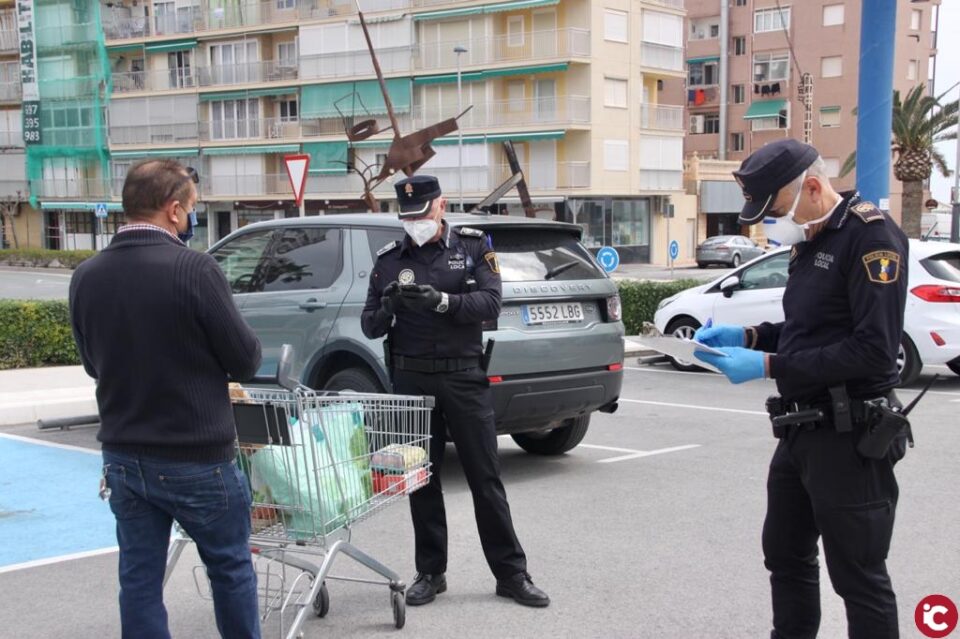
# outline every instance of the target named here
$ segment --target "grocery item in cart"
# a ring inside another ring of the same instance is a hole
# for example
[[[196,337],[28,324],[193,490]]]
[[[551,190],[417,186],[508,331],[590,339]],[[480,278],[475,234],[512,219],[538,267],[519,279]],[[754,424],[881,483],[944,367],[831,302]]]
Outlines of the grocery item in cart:
[[[373,453],[370,466],[374,469],[389,473],[401,473],[424,465],[427,460],[426,451],[421,447],[402,444],[391,444]]]

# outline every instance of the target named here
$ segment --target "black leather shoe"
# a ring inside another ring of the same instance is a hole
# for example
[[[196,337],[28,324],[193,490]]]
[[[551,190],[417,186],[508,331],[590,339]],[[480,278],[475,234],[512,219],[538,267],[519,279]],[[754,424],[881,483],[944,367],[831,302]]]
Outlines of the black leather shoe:
[[[406,591],[406,601],[407,605],[415,606],[422,605],[432,602],[436,597],[436,595],[446,591],[447,586],[444,574],[435,574],[417,573],[414,582]]]
[[[525,572],[521,572],[507,579],[497,581],[496,594],[503,597],[512,597],[518,604],[534,607],[545,607],[549,605],[550,599],[545,593],[534,585],[529,574]]]

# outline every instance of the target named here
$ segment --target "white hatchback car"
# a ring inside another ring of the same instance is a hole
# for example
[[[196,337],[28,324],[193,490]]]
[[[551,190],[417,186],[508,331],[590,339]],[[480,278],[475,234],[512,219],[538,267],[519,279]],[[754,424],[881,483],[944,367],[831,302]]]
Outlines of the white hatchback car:
[[[923,365],[944,364],[960,376],[960,244],[911,240],[908,276],[908,289],[903,336],[898,361],[903,386],[915,381]],[[657,328],[665,335],[671,334],[681,337],[689,337],[712,316],[714,324],[756,325],[764,321],[778,322],[783,320],[782,298],[788,275],[789,248],[780,248],[750,262],[725,276],[667,298],[660,303],[654,319]],[[672,365],[681,370],[699,370],[694,363],[672,360]]]

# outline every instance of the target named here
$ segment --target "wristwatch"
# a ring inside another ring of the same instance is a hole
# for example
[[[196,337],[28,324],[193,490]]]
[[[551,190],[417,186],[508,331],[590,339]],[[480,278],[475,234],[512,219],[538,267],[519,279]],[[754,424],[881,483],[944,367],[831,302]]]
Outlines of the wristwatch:
[[[440,313],[444,313],[448,311],[449,307],[449,297],[447,293],[443,292],[441,295],[441,299],[438,305],[434,309],[434,311]]]

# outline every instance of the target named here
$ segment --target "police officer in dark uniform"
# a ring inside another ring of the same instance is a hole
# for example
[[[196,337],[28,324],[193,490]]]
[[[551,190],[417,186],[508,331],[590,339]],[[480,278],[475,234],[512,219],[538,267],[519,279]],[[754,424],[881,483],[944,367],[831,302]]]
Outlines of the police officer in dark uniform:
[[[369,339],[388,335],[388,355],[394,390],[398,393],[435,396],[437,404],[431,416],[433,475],[428,485],[409,496],[415,534],[417,575],[405,598],[409,605],[424,605],[446,590],[447,528],[440,476],[447,431],[455,444],[473,497],[475,514],[485,558],[497,581],[496,594],[529,606],[542,607],[549,605],[549,597],[535,586],[526,570],[526,557],[515,533],[505,492],[501,482],[492,403],[483,360],[482,322],[499,317],[501,302],[501,281],[498,262],[489,240],[480,230],[464,227],[454,229],[442,220],[446,204],[437,179],[419,174],[395,184],[406,237],[382,247],[371,275],[366,302],[361,318],[363,332]]]
[[[718,368],[735,384],[764,377],[775,378],[780,396],[769,399],[767,404],[779,442],[770,465],[767,487],[768,505],[763,531],[765,564],[771,574],[774,639],[815,638],[820,623],[817,538],[821,536],[828,570],[834,589],[845,601],[849,636],[854,639],[888,639],[898,637],[897,604],[885,564],[892,533],[899,490],[892,467],[905,453],[909,426],[892,391],[899,381],[896,360],[902,331],[907,283],[908,241],[895,221],[853,191],[839,194],[831,187],[816,149],[791,139],[769,143],[746,159],[734,174],[747,201],[740,216],[741,224],[753,224],[770,217],[764,228],[769,239],[793,245],[783,303],[785,321],[749,327],[708,325],[698,331],[696,339],[727,352],[725,357],[702,352],[696,356]]]

